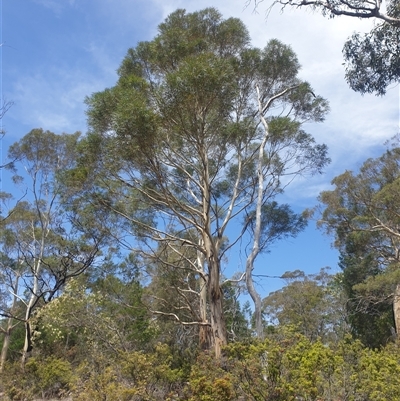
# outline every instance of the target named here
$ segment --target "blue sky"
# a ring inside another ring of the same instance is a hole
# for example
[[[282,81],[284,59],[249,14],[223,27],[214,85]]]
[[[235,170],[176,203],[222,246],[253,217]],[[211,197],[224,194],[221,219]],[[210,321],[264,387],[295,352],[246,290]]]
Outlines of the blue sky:
[[[383,142],[399,132],[399,87],[393,86],[385,97],[363,96],[351,91],[345,82],[341,50],[345,39],[354,31],[369,31],[374,22],[349,19],[326,20],[320,15],[300,10],[287,10],[282,13],[275,8],[266,19],[266,2],[261,3],[256,13],[251,6],[245,7],[246,0],[195,0],[146,0],[1,0],[1,92],[4,99],[15,102],[2,121],[7,134],[2,141],[1,158],[5,160],[8,147],[31,130],[38,127],[58,133],[65,132],[86,131],[84,97],[113,85],[116,80],[116,70],[129,47],[134,47],[138,41],[151,40],[157,32],[157,26],[171,12],[181,7],[193,11],[212,6],[218,8],[225,17],[239,17],[248,26],[254,46],[262,47],[273,37],[291,45],[303,67],[301,76],[310,82],[315,92],[330,100],[331,112],[324,124],[305,126],[306,130],[314,135],[318,141],[328,145],[332,162],[324,175],[297,182],[286,193],[285,200],[297,210],[315,205],[317,195],[321,190],[328,189],[332,178],[348,169],[356,169],[368,157],[378,156],[384,149]],[[288,270],[301,269],[313,274],[326,265],[337,271],[337,252],[330,247],[331,240],[315,229],[315,224],[310,222],[309,228],[297,238],[274,246],[269,255],[262,255],[257,262],[257,274],[279,275]],[[259,287],[264,294],[282,285],[282,281],[263,279]],[[240,270],[246,255],[231,255],[230,270]],[[2,190],[12,191],[5,172],[3,172]]]

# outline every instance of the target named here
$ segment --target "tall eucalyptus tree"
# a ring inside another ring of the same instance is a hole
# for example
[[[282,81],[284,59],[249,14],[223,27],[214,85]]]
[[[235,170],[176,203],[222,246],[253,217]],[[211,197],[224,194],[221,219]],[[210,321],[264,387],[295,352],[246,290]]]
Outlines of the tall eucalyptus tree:
[[[79,175],[89,181],[97,175],[99,203],[123,217],[128,232],[136,237],[128,239],[127,245],[140,251],[143,259],[160,258],[160,248],[168,258],[163,264],[170,265],[170,260],[179,260],[175,267],[185,266],[206,290],[207,302],[196,323],[203,327],[209,327],[209,341],[218,356],[227,339],[223,308],[223,293],[220,286],[222,265],[228,251],[237,245],[262,207],[280,193],[294,175],[320,171],[328,161],[325,146],[316,144],[313,138],[301,129],[301,123],[307,120],[322,121],[328,107],[324,99],[314,96],[309,84],[298,79],[299,64],[293,50],[276,40],[271,40],[263,50],[251,46],[248,31],[240,20],[233,18],[224,20],[217,10],[209,8],[195,13],[178,10],[170,15],[159,27],[157,36],[151,41],[141,43],[129,50],[118,71],[119,79],[115,86],[87,98],[90,131]],[[252,275],[250,266],[247,276]]]

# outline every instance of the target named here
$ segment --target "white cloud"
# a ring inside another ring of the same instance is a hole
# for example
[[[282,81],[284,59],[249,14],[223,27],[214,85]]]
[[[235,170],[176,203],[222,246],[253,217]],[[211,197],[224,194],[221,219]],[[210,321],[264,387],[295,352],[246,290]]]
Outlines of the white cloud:
[[[59,71],[53,71],[51,76],[48,71],[48,75],[37,74],[31,77],[22,77],[15,85],[14,93],[12,95],[15,102],[15,105],[12,111],[13,118],[20,121],[31,129],[40,127],[46,129],[57,132],[71,132],[79,130],[85,130],[86,123],[85,118],[83,101],[85,97],[94,91],[101,90],[103,84],[84,74],[80,74],[76,71],[67,73]]]

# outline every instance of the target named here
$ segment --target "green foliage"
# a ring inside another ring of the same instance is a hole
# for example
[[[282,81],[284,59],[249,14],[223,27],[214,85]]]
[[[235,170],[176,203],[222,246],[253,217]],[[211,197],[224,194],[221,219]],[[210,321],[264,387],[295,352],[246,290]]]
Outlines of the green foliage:
[[[362,93],[375,93],[379,95],[384,95],[388,87],[393,83],[397,83],[400,77],[400,62],[398,45],[400,38],[400,23],[397,27],[389,24],[383,24],[374,28],[371,32],[364,34],[354,33],[349,40],[346,41],[343,51],[344,57],[347,62],[346,69],[346,79],[352,89]],[[400,18],[400,13],[395,1],[391,1],[392,7],[388,7],[389,13],[392,17]]]
[[[321,399],[331,401],[339,399],[356,400],[394,400],[399,397],[398,380],[396,373],[400,367],[398,346],[393,345],[381,350],[364,349],[360,342],[347,338],[340,342],[332,348],[318,341],[312,343],[303,336],[289,331],[278,333],[263,343],[243,344],[232,344],[226,350],[228,361],[226,365],[232,381],[232,385],[244,399],[280,401],[295,400],[314,400]]]
[[[261,401],[334,401],[338,400],[361,401],[397,401],[400,396],[398,381],[400,370],[400,349],[398,344],[391,344],[384,348],[372,350],[363,346],[361,342],[348,336],[334,345],[325,344],[320,341],[311,341],[294,330],[287,328],[278,329],[263,342],[252,340],[236,342],[225,347],[222,358],[217,360],[209,353],[203,352],[191,364],[189,373],[176,365],[175,357],[168,346],[160,344],[146,351],[119,352],[107,355],[92,349],[78,365],[71,364],[62,357],[30,358],[23,372],[18,364],[8,364],[2,377],[2,391],[13,400],[30,400],[40,397],[59,397],[68,394],[75,400],[84,401],[104,399],[122,401],[140,400],[145,401],[177,400],[200,401],[233,401],[238,400]]]
[[[400,365],[398,345],[396,346],[391,345],[381,352],[369,350],[365,350],[362,355],[359,362],[357,389],[358,394],[362,395],[366,399],[381,401],[392,401],[399,399],[400,395],[400,391],[398,383],[398,379],[400,371]]]
[[[142,289],[139,283],[134,280],[124,283],[119,278],[109,275],[91,284],[89,292],[84,278],[69,281],[62,295],[40,310],[35,316],[35,320],[40,326],[40,332],[36,332],[34,340],[36,345],[42,352],[53,354],[65,353],[65,349],[69,350],[71,360],[79,361],[86,358],[87,353],[102,351],[105,355],[116,352],[141,349],[151,346],[151,342],[157,332],[151,326],[147,310],[141,303]]]
[[[78,367],[76,379],[73,388],[74,400],[85,401],[96,399],[107,399],[120,401],[137,400],[149,401],[169,399],[170,395],[180,390],[182,386],[182,374],[180,370],[171,368],[172,358],[167,346],[157,345],[152,353],[134,352],[127,353],[123,352],[119,353],[115,359],[106,359],[100,355],[95,355],[91,364],[85,362]]]
[[[346,64],[346,79],[351,88],[362,93],[375,93],[379,95],[384,95],[391,84],[397,84],[400,76],[400,61],[398,44],[400,39],[400,12],[398,0],[389,0],[384,3],[380,1],[356,0],[331,0],[326,2],[315,0],[306,1],[288,0],[273,0],[271,5],[281,4],[283,10],[286,6],[311,8],[330,18],[342,16],[365,19],[369,18],[378,20],[369,33],[361,34],[356,32],[345,42],[343,53]],[[263,1],[255,0],[255,7]]]
[[[30,358],[22,371],[19,363],[10,363],[6,365],[2,378],[4,390],[11,400],[31,400],[39,396],[44,398],[51,397],[60,397],[64,396],[69,392],[73,377],[72,367],[68,361],[54,357],[49,357],[44,359],[34,358]]]
[[[190,401],[228,401],[237,399],[233,387],[233,376],[220,367],[220,362],[206,354],[201,354],[193,368],[189,380],[190,395],[188,399]]]
[[[319,274],[306,276],[302,271],[288,272],[283,275],[287,283],[283,288],[268,295],[263,301],[263,311],[267,320],[272,324],[279,324],[279,326],[289,326],[296,327],[298,331],[304,335],[311,341],[315,341],[320,338],[323,342],[336,341],[340,340],[346,331],[346,315],[344,294],[341,285],[339,288],[335,281],[336,277],[328,274],[327,270],[323,268]]]
[[[367,160],[361,167],[359,173],[346,172],[332,180],[335,187],[332,191],[321,192],[320,201],[326,207],[322,215],[321,224],[327,232],[335,234],[335,244],[342,254],[340,264],[343,270],[343,286],[348,298],[348,313],[354,334],[367,345],[374,347],[384,344],[391,338],[392,326],[399,330],[400,322],[399,316],[393,313],[396,300],[395,292],[399,279],[399,250],[397,229],[399,222],[398,210],[399,188],[398,179],[400,172],[400,148],[393,147],[377,158]]]
[[[20,352],[23,347],[24,341],[25,330],[22,322],[18,323],[14,322],[16,324],[12,331],[10,340],[10,344],[8,349],[7,358],[10,362],[16,361],[20,356]],[[3,345],[3,333],[0,332],[0,350]],[[0,323],[2,326],[7,324],[7,320],[2,320]]]

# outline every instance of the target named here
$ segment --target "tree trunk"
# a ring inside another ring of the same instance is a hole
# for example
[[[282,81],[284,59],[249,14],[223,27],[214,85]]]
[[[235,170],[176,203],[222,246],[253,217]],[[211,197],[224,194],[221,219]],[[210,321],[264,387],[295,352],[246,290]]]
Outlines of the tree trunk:
[[[209,273],[208,290],[210,306],[212,339],[214,343],[215,358],[219,359],[221,355],[221,350],[223,346],[227,344],[227,337],[226,328],[223,310],[223,294],[220,285],[220,270],[218,261],[212,259],[209,263]]]
[[[25,323],[25,335],[24,346],[22,351],[21,364],[22,369],[24,370],[26,362],[29,357],[33,347],[32,344],[32,327],[29,319],[31,312],[29,309],[29,313],[27,310],[27,317],[29,314],[29,316]]]
[[[394,295],[393,304],[394,319],[397,338],[399,338],[400,330],[400,284],[397,284]]]
[[[13,327],[12,322],[12,318],[9,318],[6,330],[4,332],[4,337],[3,342],[0,359],[0,373],[2,373],[4,369],[4,367],[7,357],[9,346],[10,344],[11,334]]]
[[[2,348],[0,358],[0,373],[3,372],[5,363],[7,359],[7,356],[11,338],[11,334],[17,323],[13,325],[13,318],[9,317],[7,322],[7,326],[4,332],[4,336]],[[13,300],[10,312],[10,315],[13,316],[16,311],[18,298],[17,299],[19,279],[20,278],[19,274],[16,274],[15,281],[12,287],[14,295],[13,296]]]
[[[200,277],[200,315],[202,323],[208,323],[207,314],[207,284],[206,280],[202,277]],[[209,350],[213,346],[212,335],[209,325],[200,325],[199,330],[199,345],[201,350]]]
[[[254,303],[254,315],[256,334],[257,338],[261,340],[264,338],[264,329],[262,321],[262,303],[261,298],[254,286],[254,282],[252,276],[252,267],[253,269],[252,263],[247,263],[246,270],[246,286],[249,293]]]
[[[205,251],[204,256],[208,269],[208,275],[207,290],[210,309],[211,333],[211,338],[213,342],[216,360],[220,358],[222,347],[227,344],[227,334],[223,309],[223,294],[220,285],[220,277],[221,269],[219,255],[219,249],[221,237],[215,238],[212,233],[210,213],[211,197],[211,183],[208,168],[208,158],[204,156],[208,153],[205,146],[202,158],[204,169],[204,178],[202,183],[203,193],[203,198],[202,202],[203,210],[203,222],[202,241]]]
[[[253,278],[252,276],[254,267],[254,262],[260,252],[260,247],[262,212],[262,208],[264,197],[264,177],[263,173],[264,153],[264,148],[267,142],[269,135],[269,127],[267,122],[263,115],[264,108],[262,104],[258,86],[256,86],[258,101],[260,118],[265,131],[264,136],[259,148],[257,171],[258,187],[257,192],[255,216],[255,226],[253,234],[253,245],[252,250],[247,259],[246,264],[246,287],[254,303],[255,308],[254,313],[256,332],[257,337],[260,339],[264,339],[264,330],[262,320],[262,307],[261,298],[255,288]]]
[[[39,285],[38,277],[41,266],[40,261],[37,265],[34,280],[33,290],[28,303],[26,307],[25,318],[25,335],[24,346],[22,351],[21,366],[23,370],[27,360],[33,348],[32,343],[32,326],[30,321],[35,305],[38,300],[38,296],[36,295],[38,291]]]

